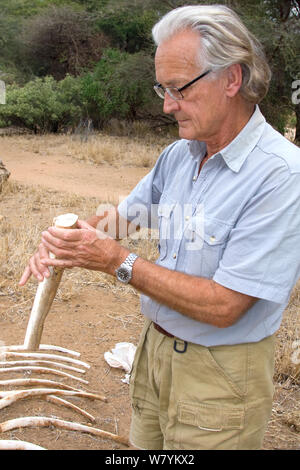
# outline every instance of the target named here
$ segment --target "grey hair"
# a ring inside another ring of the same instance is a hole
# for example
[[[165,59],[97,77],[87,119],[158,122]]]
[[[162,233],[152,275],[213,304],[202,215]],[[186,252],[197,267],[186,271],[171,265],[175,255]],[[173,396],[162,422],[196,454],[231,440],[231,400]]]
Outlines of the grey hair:
[[[252,103],[258,103],[264,98],[268,91],[271,78],[271,71],[265,56],[262,45],[246,27],[236,13],[228,7],[221,5],[198,5],[181,7],[173,10],[166,14],[152,29],[153,39],[157,46],[183,30],[190,29],[199,33],[201,45],[199,52],[199,60],[202,64],[216,72],[224,69],[234,64],[241,64],[243,79],[240,93],[246,100]]]

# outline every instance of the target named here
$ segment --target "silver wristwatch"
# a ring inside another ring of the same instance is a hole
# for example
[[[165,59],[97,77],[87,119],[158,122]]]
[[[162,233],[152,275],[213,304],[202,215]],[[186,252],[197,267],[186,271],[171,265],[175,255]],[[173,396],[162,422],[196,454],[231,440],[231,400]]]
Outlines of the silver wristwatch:
[[[133,253],[130,253],[127,257],[126,259],[119,267],[115,272],[116,272],[116,276],[119,281],[125,284],[129,283],[132,277],[132,273],[133,265],[135,261],[138,257],[139,256]]]

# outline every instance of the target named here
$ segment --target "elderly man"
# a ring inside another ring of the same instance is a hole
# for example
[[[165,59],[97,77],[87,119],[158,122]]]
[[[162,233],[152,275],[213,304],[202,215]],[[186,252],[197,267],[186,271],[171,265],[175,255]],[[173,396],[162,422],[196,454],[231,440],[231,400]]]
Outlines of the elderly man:
[[[32,273],[39,279],[49,275],[47,266],[82,267],[103,271],[117,277],[120,282],[130,283],[142,293],[141,307],[146,319],[134,362],[130,390],[133,410],[130,441],[139,449],[260,449],[271,410],[273,389],[274,337],[292,289],[300,275],[300,151],[266,123],[257,105],[267,93],[270,77],[270,72],[260,45],[231,10],[225,7],[200,5],[172,10],[154,27],[153,33],[157,48],[155,62],[157,82],[154,89],[164,101],[164,112],[173,114],[178,122],[180,140],[171,145],[162,153],[153,169],[115,210],[80,223],[80,230],[50,229],[43,233],[39,250],[31,259],[20,282],[24,284]],[[147,217],[140,217],[139,225],[149,226],[154,215],[158,215],[160,235],[158,261],[152,263],[128,251],[116,239],[96,230],[97,224],[106,220],[106,226],[117,227],[120,221],[136,222],[135,207],[146,209]],[[49,249],[58,257],[55,261],[48,257]]]

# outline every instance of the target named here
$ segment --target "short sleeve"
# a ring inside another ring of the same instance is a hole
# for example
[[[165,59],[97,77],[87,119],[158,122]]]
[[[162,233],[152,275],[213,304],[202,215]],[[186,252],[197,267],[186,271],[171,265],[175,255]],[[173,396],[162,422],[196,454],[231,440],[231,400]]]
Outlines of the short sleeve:
[[[300,241],[300,173],[291,174],[287,170],[278,177],[271,178],[271,182],[263,186],[257,194],[249,200],[232,230],[213,280],[226,287],[255,297],[281,303],[287,302],[292,289],[300,275],[300,257],[299,253]]]

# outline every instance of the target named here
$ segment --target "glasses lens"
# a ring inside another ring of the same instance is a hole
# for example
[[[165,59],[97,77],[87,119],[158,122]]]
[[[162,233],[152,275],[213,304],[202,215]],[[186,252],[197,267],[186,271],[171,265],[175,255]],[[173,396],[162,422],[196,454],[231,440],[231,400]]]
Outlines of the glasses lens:
[[[165,89],[161,86],[159,85],[155,85],[154,88],[157,94],[161,99],[165,99],[165,92],[167,92],[170,97],[174,100],[182,100],[183,98],[183,97],[180,91],[176,88],[169,88],[169,87]]]
[[[181,100],[183,97],[181,93],[178,89],[174,87],[175,88],[166,88],[166,90],[170,97],[175,100]]]
[[[165,98],[165,90],[161,87],[159,85],[155,85],[154,88],[155,91],[160,98],[163,99]]]

